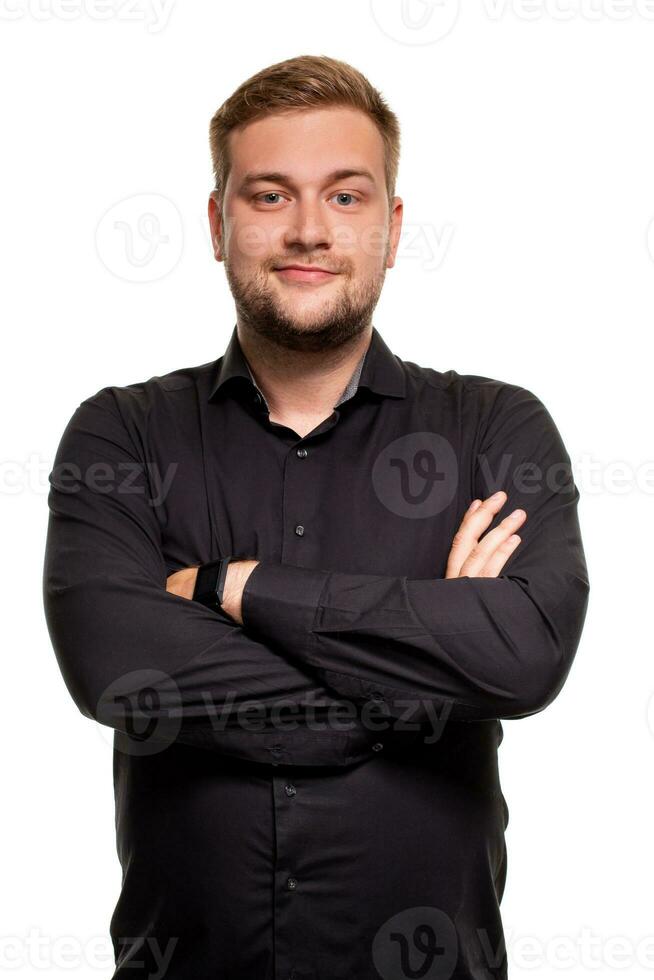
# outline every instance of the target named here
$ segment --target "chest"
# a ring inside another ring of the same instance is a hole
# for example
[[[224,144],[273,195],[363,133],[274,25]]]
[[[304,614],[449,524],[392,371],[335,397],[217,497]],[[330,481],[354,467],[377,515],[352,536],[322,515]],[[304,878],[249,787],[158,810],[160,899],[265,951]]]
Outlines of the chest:
[[[206,407],[196,425],[182,426],[172,441],[168,430],[165,450],[153,442],[150,448],[162,470],[176,462],[176,471],[158,511],[166,560],[171,570],[229,554],[289,563],[304,567],[418,578],[443,577],[453,536],[472,497],[472,442],[461,443],[459,422],[448,415],[427,418],[421,410],[385,411],[362,405],[301,426],[305,434],[279,422],[269,425],[232,402]]]

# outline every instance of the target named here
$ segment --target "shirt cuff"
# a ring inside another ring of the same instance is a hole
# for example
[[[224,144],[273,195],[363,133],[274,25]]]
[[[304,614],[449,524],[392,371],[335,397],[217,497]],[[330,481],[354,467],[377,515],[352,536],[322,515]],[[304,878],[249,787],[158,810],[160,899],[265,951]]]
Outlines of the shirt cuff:
[[[248,578],[242,593],[241,613],[244,627],[251,628],[290,653],[298,654],[308,663],[317,663],[311,658],[316,655],[317,639],[313,631],[322,594],[331,573],[326,570],[316,570],[264,560],[260,561]]]

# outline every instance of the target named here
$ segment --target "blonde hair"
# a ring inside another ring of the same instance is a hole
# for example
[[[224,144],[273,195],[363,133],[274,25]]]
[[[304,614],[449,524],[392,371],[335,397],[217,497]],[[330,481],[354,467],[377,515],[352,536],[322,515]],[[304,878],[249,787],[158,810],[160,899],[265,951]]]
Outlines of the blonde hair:
[[[303,55],[268,66],[242,83],[214,114],[210,122],[209,138],[216,192],[222,209],[226,185],[231,165],[228,150],[228,134],[233,129],[267,115],[294,109],[305,109],[341,106],[361,110],[375,123],[383,140],[386,188],[390,207],[395,191],[400,155],[400,129],[398,120],[381,95],[360,72],[345,62],[325,56]]]

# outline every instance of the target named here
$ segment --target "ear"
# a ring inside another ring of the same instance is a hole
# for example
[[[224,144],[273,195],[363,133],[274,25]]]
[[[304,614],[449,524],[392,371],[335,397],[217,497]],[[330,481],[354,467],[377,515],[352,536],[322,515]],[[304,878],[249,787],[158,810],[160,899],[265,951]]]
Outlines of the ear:
[[[391,268],[395,265],[395,261],[400,239],[403,215],[403,202],[401,198],[396,196],[392,201],[390,221],[389,250],[386,267]]]
[[[223,261],[223,240],[222,211],[220,198],[218,192],[214,190],[210,194],[208,204],[208,214],[211,238],[214,254],[216,261]]]

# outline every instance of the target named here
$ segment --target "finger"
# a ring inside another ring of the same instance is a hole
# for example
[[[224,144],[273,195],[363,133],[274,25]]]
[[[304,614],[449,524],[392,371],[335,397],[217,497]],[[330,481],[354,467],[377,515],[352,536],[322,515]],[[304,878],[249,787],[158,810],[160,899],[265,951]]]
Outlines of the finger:
[[[492,557],[497,548],[503,545],[509,537],[523,525],[527,516],[525,511],[519,508],[503,519],[498,526],[488,533],[473,547],[461,568],[460,575],[477,576],[481,575],[482,570]]]
[[[521,542],[520,535],[513,534],[498,546],[486,564],[478,574],[481,577],[498,577],[502,571],[509,558],[515,551]]]
[[[445,578],[459,577],[462,566],[477,543],[479,537],[488,527],[500,509],[504,506],[507,496],[503,490],[479,503],[474,501],[467,510],[459,527],[453,539],[448,559]]]

